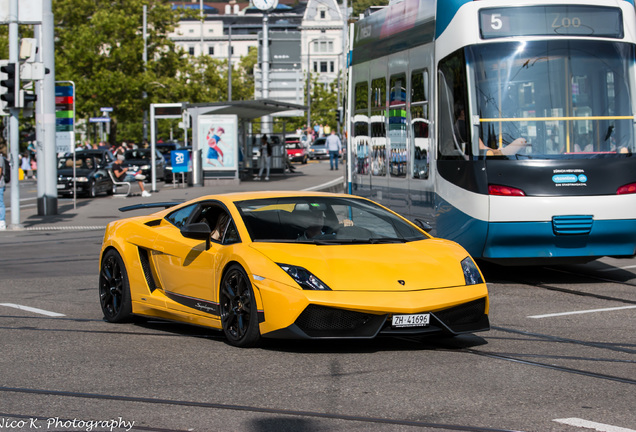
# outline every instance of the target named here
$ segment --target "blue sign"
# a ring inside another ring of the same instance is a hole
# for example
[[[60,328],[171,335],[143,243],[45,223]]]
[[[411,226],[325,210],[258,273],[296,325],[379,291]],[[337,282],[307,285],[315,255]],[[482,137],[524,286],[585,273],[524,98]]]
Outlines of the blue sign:
[[[182,173],[191,171],[190,154],[188,150],[172,150],[171,153],[171,159],[172,169],[173,173]]]

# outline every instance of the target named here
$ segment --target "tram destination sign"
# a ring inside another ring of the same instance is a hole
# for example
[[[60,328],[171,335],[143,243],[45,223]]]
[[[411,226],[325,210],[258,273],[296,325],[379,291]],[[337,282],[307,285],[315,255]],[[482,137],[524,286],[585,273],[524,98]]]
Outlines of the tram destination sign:
[[[586,5],[550,5],[542,6],[486,8],[479,11],[480,34],[482,39],[487,39],[517,36],[585,36],[623,38],[624,34],[622,22],[622,10],[618,8]]]

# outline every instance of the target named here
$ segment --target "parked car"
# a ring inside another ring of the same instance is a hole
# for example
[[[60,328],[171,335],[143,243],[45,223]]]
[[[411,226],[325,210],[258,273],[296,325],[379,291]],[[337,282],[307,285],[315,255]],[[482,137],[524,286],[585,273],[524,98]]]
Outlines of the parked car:
[[[285,137],[285,145],[288,159],[293,162],[301,162],[302,164],[306,164],[309,158],[309,151],[307,146],[301,141],[301,137],[297,135],[289,135]]]
[[[127,150],[124,154],[125,160],[122,166],[130,167],[135,171],[140,171],[140,173],[146,176],[147,180],[151,180],[151,149],[133,149],[131,150]],[[155,149],[155,160],[156,180],[163,180],[165,177],[165,167],[166,163],[164,157],[159,150]]]
[[[67,153],[65,156],[58,158],[57,171],[58,175],[57,184],[58,195],[62,196],[67,195],[72,195],[76,192],[89,197],[94,197],[98,194],[104,192],[111,196],[115,191],[114,185],[107,171],[110,167],[110,163],[104,163],[100,158],[100,154],[96,154],[91,149],[89,151],[77,151],[74,158],[72,153]]]
[[[76,153],[77,154],[94,155],[97,159],[98,162],[104,165],[110,166],[115,159],[115,157],[111,150],[103,148],[104,149],[99,149],[77,150]],[[71,153],[67,153],[66,156],[73,154]]]
[[[329,158],[329,152],[326,146],[326,137],[320,137],[315,139],[309,149],[309,157],[312,159],[318,159]]]

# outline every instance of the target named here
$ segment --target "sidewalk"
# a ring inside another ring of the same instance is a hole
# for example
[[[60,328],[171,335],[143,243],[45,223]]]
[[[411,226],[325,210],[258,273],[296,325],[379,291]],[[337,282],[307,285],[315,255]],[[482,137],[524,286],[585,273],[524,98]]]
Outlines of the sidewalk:
[[[153,210],[140,210],[123,213],[119,211],[120,207],[143,203],[185,201],[206,195],[237,192],[272,190],[310,190],[336,192],[344,192],[344,166],[338,171],[329,171],[329,161],[315,161],[305,165],[293,164],[297,171],[291,174],[270,176],[270,181],[245,180],[238,183],[234,180],[207,180],[205,186],[193,187],[183,187],[157,182],[157,190],[148,198],[142,198],[136,183],[132,188],[132,196],[124,197],[101,195],[93,199],[78,198],[74,209],[72,199],[58,199],[58,215],[41,216],[37,215],[37,206],[20,207],[21,228],[16,229],[9,225],[8,230],[14,231],[25,230],[29,231],[60,230],[103,230],[110,221],[122,218],[151,213]],[[10,211],[7,207],[7,224],[11,221]],[[8,193],[5,197],[5,204],[10,204]],[[150,191],[150,185],[146,183],[146,189]]]

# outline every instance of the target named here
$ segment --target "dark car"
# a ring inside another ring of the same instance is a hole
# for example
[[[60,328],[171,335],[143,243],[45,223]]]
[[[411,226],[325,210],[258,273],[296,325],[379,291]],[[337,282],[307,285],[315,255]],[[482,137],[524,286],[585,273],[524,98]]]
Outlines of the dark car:
[[[171,153],[173,150],[177,150],[181,148],[181,145],[177,142],[165,142],[161,143],[156,143],[155,148],[163,155],[165,162],[165,172],[164,181],[167,183],[172,181],[172,170]]]
[[[73,195],[76,189],[78,195],[81,194],[91,197],[95,197],[98,193],[104,192],[109,195],[113,194],[115,190],[112,180],[107,171],[111,164],[102,162],[100,155],[93,153],[95,151],[78,151],[74,157],[72,153],[67,153],[65,156],[58,158],[57,170],[58,174],[57,187],[58,195]]]
[[[96,157],[98,162],[104,165],[110,166],[115,159],[115,155],[113,154],[111,150],[104,148],[98,149],[89,149],[77,150],[76,154],[92,155]],[[72,155],[72,153],[68,153],[64,156]]]
[[[139,172],[144,175],[148,181],[151,179],[151,149],[134,149],[128,150],[124,153],[125,160],[122,166],[129,167],[134,171]],[[160,151],[156,149],[155,152],[155,171],[156,179],[161,180],[165,178],[165,167],[166,163],[164,158]]]
[[[329,158],[329,152],[326,146],[326,137],[320,137],[315,139],[309,149],[309,155],[311,159],[316,159]]]

